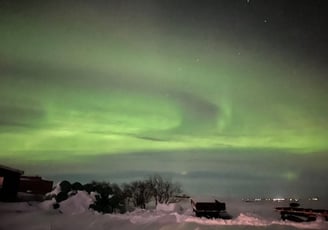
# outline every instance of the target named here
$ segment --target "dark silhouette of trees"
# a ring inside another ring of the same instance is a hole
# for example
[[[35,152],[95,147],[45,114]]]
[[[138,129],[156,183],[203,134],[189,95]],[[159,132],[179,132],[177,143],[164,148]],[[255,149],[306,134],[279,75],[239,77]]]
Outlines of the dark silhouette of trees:
[[[63,181],[59,184],[60,188],[61,191],[55,196],[55,199],[57,203],[58,203],[67,199],[68,199],[69,195],[68,194],[71,190],[72,187],[70,182],[66,180]]]
[[[181,194],[182,190],[180,184],[173,183],[169,180],[164,178],[159,175],[154,175],[143,181],[135,181],[129,184],[123,184],[123,192],[125,195],[128,205],[131,200],[135,207],[146,208],[146,203],[150,202],[153,197],[156,206],[159,203],[164,203],[166,204],[170,202],[170,199],[177,195]]]
[[[59,184],[60,186],[61,192],[68,193],[70,190],[71,192],[72,187],[71,183],[69,181],[65,180],[63,181]]]
[[[147,182],[151,191],[151,193],[155,200],[155,204],[161,203],[165,203],[165,204],[169,203],[170,199],[171,198],[177,195],[181,194],[182,190],[180,185],[176,183],[172,183],[169,179],[165,179],[159,175],[152,175],[147,181]]]
[[[124,194],[121,188],[116,184],[111,184],[107,182],[97,182],[93,181],[93,182],[86,184],[83,186],[85,190],[89,193],[94,192],[96,193],[96,197],[95,195],[96,200],[92,205],[91,203],[90,208],[103,213],[114,213],[118,212],[122,213],[125,212],[125,199]]]
[[[149,183],[146,182],[148,181],[135,181],[130,184],[131,188],[131,199],[135,207],[139,207],[143,209],[147,208],[146,207],[146,203],[150,202],[152,196],[152,192]]]
[[[181,187],[179,184],[173,183],[169,180],[164,178],[159,175],[154,175],[145,180],[139,180],[124,184],[120,186],[116,184],[112,184],[108,182],[98,182],[94,181],[83,185],[78,182],[72,184],[68,181],[64,181],[60,183],[61,192],[57,194],[55,198],[58,205],[55,205],[54,208],[59,208],[59,202],[67,199],[68,197],[76,194],[78,190],[84,190],[90,194],[91,192],[95,192],[95,202],[88,207],[90,208],[103,213],[125,213],[131,206],[146,209],[146,204],[153,200],[157,206],[158,203],[169,203],[176,196],[182,193]]]
[[[79,182],[74,182],[72,185],[72,190],[77,191],[82,191],[83,189],[83,185]]]
[[[110,203],[111,208],[112,206],[112,210],[113,212],[117,212],[124,213],[126,210],[125,200],[126,198],[122,190],[117,184],[113,184],[111,185],[112,189],[112,194],[109,199]]]
[[[56,202],[58,203],[67,199],[68,199],[68,194],[65,192],[59,192],[55,197]]]

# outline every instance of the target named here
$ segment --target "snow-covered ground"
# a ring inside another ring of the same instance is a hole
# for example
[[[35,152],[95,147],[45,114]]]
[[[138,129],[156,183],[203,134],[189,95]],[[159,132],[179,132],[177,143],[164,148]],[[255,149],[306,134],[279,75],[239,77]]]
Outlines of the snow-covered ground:
[[[120,229],[124,230],[137,229],[151,230],[158,229],[164,230],[173,229],[178,229],[182,230],[187,229],[199,230],[204,229],[279,229],[328,229],[328,225],[326,221],[320,220],[308,223],[296,223],[279,220],[279,215],[273,211],[273,207],[278,204],[270,202],[261,202],[247,203],[237,200],[225,200],[227,204],[227,211],[235,217],[231,220],[213,219],[207,219],[194,217],[190,205],[188,198],[178,203],[166,205],[159,204],[156,208],[148,210],[138,210],[124,214],[101,214],[88,209],[89,205],[93,202],[93,197],[83,191],[79,191],[76,195],[60,203],[60,208],[56,210],[52,208],[52,204],[56,201],[52,200],[41,202],[0,203],[0,230],[69,230],[73,229],[84,230],[103,230]]]

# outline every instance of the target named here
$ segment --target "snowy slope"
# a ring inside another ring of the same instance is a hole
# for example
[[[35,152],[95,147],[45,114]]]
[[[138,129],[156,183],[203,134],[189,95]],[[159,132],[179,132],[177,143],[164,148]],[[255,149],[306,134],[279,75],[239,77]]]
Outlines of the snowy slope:
[[[138,209],[132,212],[124,214],[100,214],[88,209],[89,204],[93,202],[93,198],[85,192],[80,191],[76,195],[71,197],[67,200],[62,202],[58,210],[54,210],[52,207],[54,200],[47,201],[40,203],[0,203],[0,230],[69,230],[73,229],[84,230],[101,230],[120,229],[124,230],[135,229],[153,230],[156,229],[166,230],[171,229],[178,229],[182,230],[187,229],[216,229],[220,227],[231,229],[285,229],[328,229],[328,223],[319,220],[311,223],[296,223],[280,221],[278,218],[267,218],[257,213],[252,213],[247,211],[247,205],[249,210],[254,210],[253,204],[238,203],[238,205],[243,205],[246,207],[237,207],[230,206],[230,210],[243,209],[244,213],[235,214],[233,220],[212,219],[212,220],[194,217],[190,207],[189,200],[175,204],[164,205],[160,204],[155,209],[149,210],[144,210]],[[271,210],[268,204],[263,209]]]

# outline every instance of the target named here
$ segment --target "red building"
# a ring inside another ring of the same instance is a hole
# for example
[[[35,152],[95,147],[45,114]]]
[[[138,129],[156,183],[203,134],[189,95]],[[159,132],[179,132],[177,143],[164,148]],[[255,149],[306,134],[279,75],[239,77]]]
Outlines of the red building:
[[[17,201],[17,196],[18,192],[26,193],[34,195],[44,195],[52,190],[53,186],[53,181],[45,180],[38,176],[23,176],[24,172],[20,170],[0,165],[0,201]]]
[[[3,201],[16,201],[17,197],[18,190],[20,182],[20,178],[21,176],[24,172],[20,170],[0,165],[0,200]]]
[[[20,177],[19,190],[17,191],[33,194],[38,194],[43,195],[51,191],[53,187],[53,182],[48,180],[45,180],[38,176],[22,176]]]

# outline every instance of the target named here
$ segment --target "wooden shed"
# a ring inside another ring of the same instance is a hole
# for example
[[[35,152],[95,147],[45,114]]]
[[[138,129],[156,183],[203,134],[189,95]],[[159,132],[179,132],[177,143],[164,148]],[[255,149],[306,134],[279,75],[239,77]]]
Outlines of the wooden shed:
[[[16,201],[17,197],[18,189],[19,191],[20,178],[24,171],[12,168],[6,166],[0,165],[0,201],[7,201],[9,202]]]

